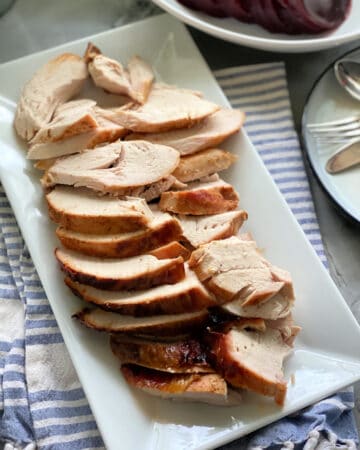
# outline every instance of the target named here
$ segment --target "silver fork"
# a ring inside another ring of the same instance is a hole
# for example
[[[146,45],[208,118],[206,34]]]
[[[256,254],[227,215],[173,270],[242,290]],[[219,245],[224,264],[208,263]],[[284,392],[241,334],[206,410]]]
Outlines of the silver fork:
[[[335,174],[348,169],[360,163],[360,149],[359,145],[360,139],[360,116],[346,117],[348,118],[333,121],[313,124],[308,124],[307,126],[310,133],[315,139],[319,147],[320,152],[332,153],[326,164],[326,170],[331,174]]]
[[[344,144],[345,143],[360,140],[360,116],[351,116],[343,119],[319,123],[307,124],[307,127],[311,135],[320,143]]]

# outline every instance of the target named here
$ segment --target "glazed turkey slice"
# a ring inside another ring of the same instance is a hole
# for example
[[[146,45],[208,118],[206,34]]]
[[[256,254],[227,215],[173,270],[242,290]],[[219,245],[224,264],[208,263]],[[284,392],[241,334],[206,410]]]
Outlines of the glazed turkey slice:
[[[282,406],[285,400],[287,388],[287,384],[284,378],[283,371],[283,361],[291,353],[291,347],[285,343],[279,330],[268,328],[264,331],[247,330],[235,327],[224,333],[210,333],[209,343],[212,356],[211,361],[215,365],[217,372],[221,374],[232,386],[249,390],[267,396],[274,397],[276,403]]]
[[[48,188],[57,184],[70,185],[78,187],[86,187],[104,193],[115,193],[119,195],[136,195],[133,188],[147,186],[161,181],[168,177],[178,164],[179,160],[179,153],[169,147],[156,145],[143,141],[124,142],[120,141],[114,143],[88,150],[76,155],[67,156],[56,161],[45,174],[42,179],[43,186]]]
[[[52,220],[65,228],[76,232],[92,234],[108,234],[132,231],[146,228],[153,219],[153,215],[145,201],[141,199],[128,197],[122,200],[108,196],[98,196],[92,191],[82,188],[74,188],[66,186],[56,186],[51,192],[46,195],[48,207],[49,215]]]
[[[185,183],[200,179],[229,168],[236,160],[236,156],[226,151],[219,149],[213,148],[211,149],[204,150],[195,154],[181,157],[179,164],[173,173],[174,176],[181,182]]]
[[[69,53],[64,53],[53,59],[47,63],[37,71],[29,82],[27,82],[22,91],[18,104],[15,117],[15,128],[18,135],[25,140],[28,141],[32,139],[38,131],[49,123],[57,107],[79,93],[88,76],[87,68],[83,59],[77,55]]]
[[[107,332],[147,336],[164,336],[168,337],[171,335],[178,336],[179,334],[196,331],[199,327],[206,323],[208,316],[208,311],[204,310],[195,312],[179,314],[144,317],[134,317],[113,312],[106,311],[98,308],[85,308],[72,316],[81,322],[81,323],[89,328]]]
[[[189,262],[190,267],[194,270],[201,281],[205,282],[209,290],[214,293],[219,300],[225,303],[238,300],[242,307],[263,302],[268,300],[277,294],[282,295],[288,301],[294,298],[291,278],[288,272],[280,270],[270,264],[260,253],[254,241],[243,240],[234,236],[227,239],[215,241],[203,245],[193,252]]]
[[[134,365],[123,365],[121,370],[128,384],[149,394],[168,399],[183,401],[202,402],[222,406],[231,406],[241,403],[241,395],[235,392],[230,395],[227,385],[223,378],[217,374],[173,374],[157,371]]]
[[[202,215],[219,214],[228,211],[233,210],[237,207],[239,199],[238,195],[231,185],[220,179],[214,181],[189,183],[188,187],[182,190],[163,192],[160,199],[159,206],[161,210],[182,215]]]
[[[75,252],[71,250],[56,248],[55,255],[63,271],[73,280],[101,289],[114,291],[122,289],[129,289],[140,290],[163,284],[172,284],[176,283],[184,278],[185,273],[183,261],[181,257],[173,259],[166,259],[160,260],[151,255],[144,255],[128,258],[117,259],[111,258],[102,258],[92,257]]]
[[[214,299],[199,281],[194,273],[187,269],[185,273],[185,278],[175,284],[166,284],[148,289],[144,290],[130,291],[108,291],[99,289],[74,281],[69,277],[64,280],[67,286],[77,295],[86,301],[107,310],[117,311],[122,314],[137,316],[148,316],[166,314],[178,314],[197,311],[216,304]]]
[[[245,119],[245,114],[241,111],[229,109],[220,109],[203,120],[190,128],[186,128],[155,134],[130,134],[126,139],[133,140],[143,139],[151,142],[170,146],[178,150],[181,155],[189,155],[204,149],[212,148],[222,143],[225,139],[239,131],[243,124]]]
[[[64,247],[92,256],[109,257],[113,258],[134,256],[146,253],[158,247],[162,246],[180,238],[181,234],[181,228],[178,222],[168,214],[163,214],[154,217],[146,229],[127,233],[107,234],[101,234],[99,235],[75,232],[62,227],[57,227],[56,234]]]
[[[152,87],[147,100],[143,105],[132,103],[127,104],[122,107],[103,110],[103,115],[109,119],[132,131],[141,132],[163,132],[171,129],[188,127],[194,124],[217,111],[220,108],[215,104],[200,98],[198,94],[191,91],[156,83]]]
[[[177,216],[182,229],[182,237],[195,248],[212,241],[226,238],[236,234],[248,216],[247,212],[243,210],[238,211],[233,211],[207,216]]]
[[[32,139],[31,144],[47,142],[52,142],[62,140],[72,136],[91,131],[98,126],[94,113],[95,101],[87,99],[70,101],[58,106],[54,113],[52,120],[38,131],[35,137]]]
[[[134,364],[153,369],[169,373],[213,373],[214,370],[207,361],[207,355],[205,350],[198,340],[191,339],[169,342],[161,342],[130,336],[112,335],[110,341],[111,348],[115,356],[120,360],[121,364]]]

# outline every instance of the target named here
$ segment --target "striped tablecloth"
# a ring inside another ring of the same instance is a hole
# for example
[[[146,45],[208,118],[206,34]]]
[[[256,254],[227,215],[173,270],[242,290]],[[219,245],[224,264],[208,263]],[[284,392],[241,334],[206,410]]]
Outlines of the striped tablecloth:
[[[7,442],[6,450],[22,449],[71,450],[103,447],[103,442],[68,355],[54,317],[18,228],[5,194],[1,188],[0,193],[0,430],[0,441]],[[233,106],[244,110],[247,115],[246,129],[268,169],[274,178],[290,207],[325,266],[326,259],[304,167],[298,140],[293,124],[286,81],[285,67],[282,63],[230,68],[218,71],[214,74]],[[293,415],[226,446],[229,449],[281,449],[304,448],[309,449],[355,449],[358,439],[352,412],[354,400],[352,390],[345,390],[297,414]]]

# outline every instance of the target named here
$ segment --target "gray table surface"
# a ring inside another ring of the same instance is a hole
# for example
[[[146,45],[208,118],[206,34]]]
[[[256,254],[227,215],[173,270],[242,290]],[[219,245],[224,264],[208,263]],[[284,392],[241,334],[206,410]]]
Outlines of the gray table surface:
[[[128,5],[135,0],[62,0],[16,0],[12,8],[0,20],[0,63],[5,62],[56,45],[103,31],[119,24],[124,14],[129,12]],[[302,113],[307,95],[316,79],[326,66],[342,54],[360,45],[360,40],[325,51],[302,54],[282,54],[259,51],[218,40],[194,29],[190,28],[193,37],[212,70],[231,66],[283,60],[286,64],[290,96],[296,128],[299,133]],[[327,256],[329,261],[331,274],[356,318],[360,323],[360,227],[350,223],[343,217],[324,193],[306,162],[307,170]],[[355,386],[356,398],[356,419],[360,430],[360,382]]]

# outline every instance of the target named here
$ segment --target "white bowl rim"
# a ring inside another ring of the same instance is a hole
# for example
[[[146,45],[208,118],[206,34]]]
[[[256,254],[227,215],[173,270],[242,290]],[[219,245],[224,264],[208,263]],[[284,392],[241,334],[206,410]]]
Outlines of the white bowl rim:
[[[259,49],[271,51],[282,51],[297,52],[316,51],[325,49],[340,45],[360,38],[360,27],[356,30],[351,31],[340,35],[321,35],[321,37],[313,37],[309,39],[286,39],[286,34],[284,39],[253,36],[239,32],[235,32],[215,25],[210,22],[197,17],[197,15],[186,8],[182,9],[179,3],[179,8],[175,8],[165,0],[153,0],[153,2],[170,14],[176,17],[187,24],[221,39],[235,43],[240,44]]]

